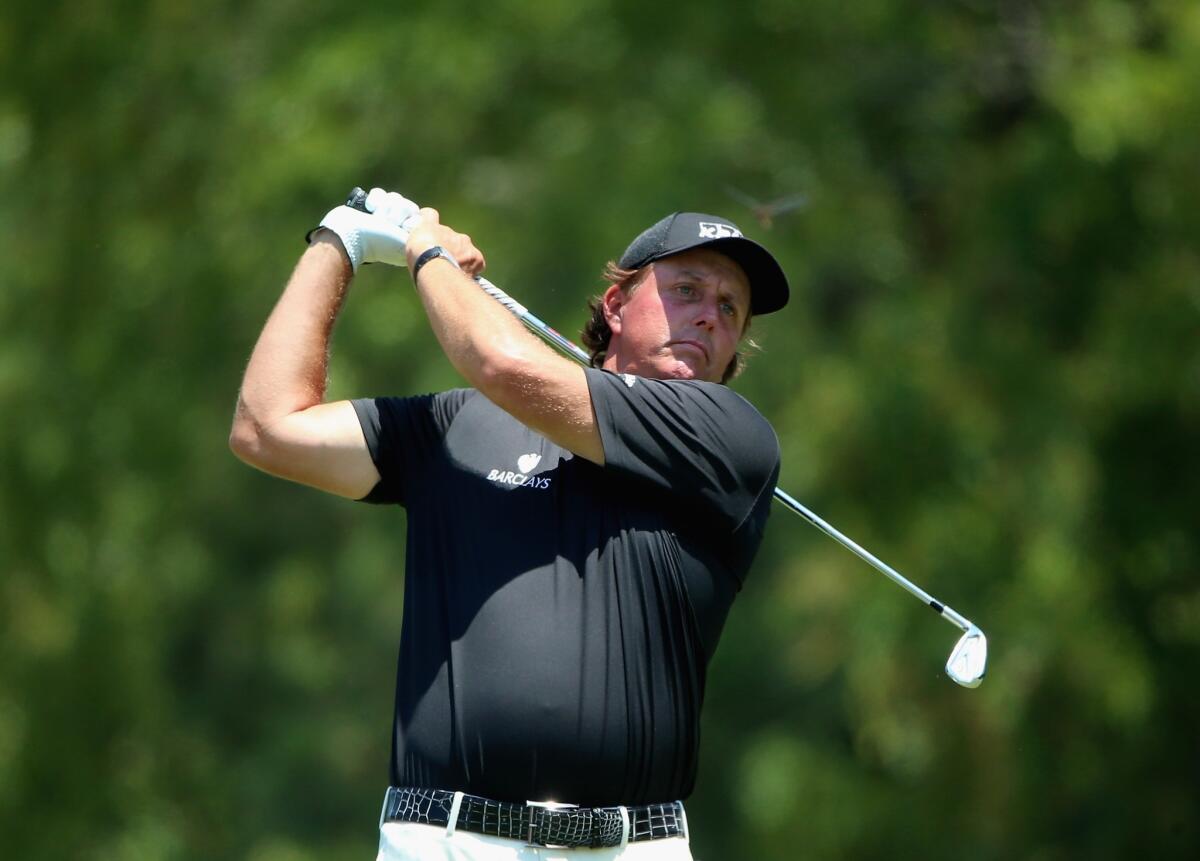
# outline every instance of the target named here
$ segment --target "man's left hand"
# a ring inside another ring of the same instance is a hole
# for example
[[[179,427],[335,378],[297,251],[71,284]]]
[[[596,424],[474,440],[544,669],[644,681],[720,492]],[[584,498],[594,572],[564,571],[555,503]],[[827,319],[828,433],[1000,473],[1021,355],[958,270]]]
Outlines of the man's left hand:
[[[409,235],[409,228],[418,220],[416,204],[397,193],[375,188],[366,197],[366,212],[344,205],[336,207],[323,218],[318,227],[328,229],[337,235],[354,271],[363,263],[384,263],[397,266],[406,266],[405,246]],[[310,233],[310,241],[315,234],[315,230]]]

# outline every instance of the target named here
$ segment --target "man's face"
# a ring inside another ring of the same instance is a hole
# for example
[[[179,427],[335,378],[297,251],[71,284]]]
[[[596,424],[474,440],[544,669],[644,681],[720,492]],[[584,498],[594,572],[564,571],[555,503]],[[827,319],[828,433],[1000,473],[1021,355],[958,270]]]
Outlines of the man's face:
[[[743,270],[731,259],[710,249],[700,248],[677,254],[653,263],[641,282],[627,295],[614,285],[603,296],[605,312],[612,334],[603,368],[659,379],[692,379],[720,382],[736,351],[750,314],[750,287]]]

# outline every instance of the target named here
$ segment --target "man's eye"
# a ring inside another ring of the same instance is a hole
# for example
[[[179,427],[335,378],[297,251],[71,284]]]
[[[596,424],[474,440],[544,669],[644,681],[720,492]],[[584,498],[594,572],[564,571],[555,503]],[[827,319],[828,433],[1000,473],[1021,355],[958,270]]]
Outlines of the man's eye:
[[[730,316],[736,316],[736,309],[734,305],[730,303],[722,303],[722,312]]]
[[[684,295],[690,296],[695,294],[695,289],[692,285],[684,284],[677,287],[678,292]]]

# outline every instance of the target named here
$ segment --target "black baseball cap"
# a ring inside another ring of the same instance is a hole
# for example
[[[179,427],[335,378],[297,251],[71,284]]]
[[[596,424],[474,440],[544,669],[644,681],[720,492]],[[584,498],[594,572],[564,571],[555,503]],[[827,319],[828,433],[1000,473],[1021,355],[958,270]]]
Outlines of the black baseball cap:
[[[763,246],[745,237],[735,224],[719,216],[690,212],[678,212],[667,216],[640,234],[625,251],[617,264],[621,269],[636,270],[654,261],[694,248],[708,247],[731,258],[741,266],[748,278],[751,290],[751,313],[757,316],[782,309],[789,299],[789,287],[785,274],[776,260]]]

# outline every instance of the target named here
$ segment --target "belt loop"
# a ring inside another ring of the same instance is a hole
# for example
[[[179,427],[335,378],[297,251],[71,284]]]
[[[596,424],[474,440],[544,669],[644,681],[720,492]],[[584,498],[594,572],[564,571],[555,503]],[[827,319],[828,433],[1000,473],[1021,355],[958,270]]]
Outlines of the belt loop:
[[[618,810],[622,820],[622,836],[620,846],[621,851],[625,850],[628,844],[631,830],[629,813],[627,807],[623,806],[618,806]]]
[[[680,820],[683,832],[684,839],[690,844],[690,838],[685,808],[682,801],[676,801],[680,816]]]
[[[446,837],[449,838],[454,834],[456,827],[461,805],[464,795],[463,791],[454,791],[453,798],[449,813],[446,831]]]

